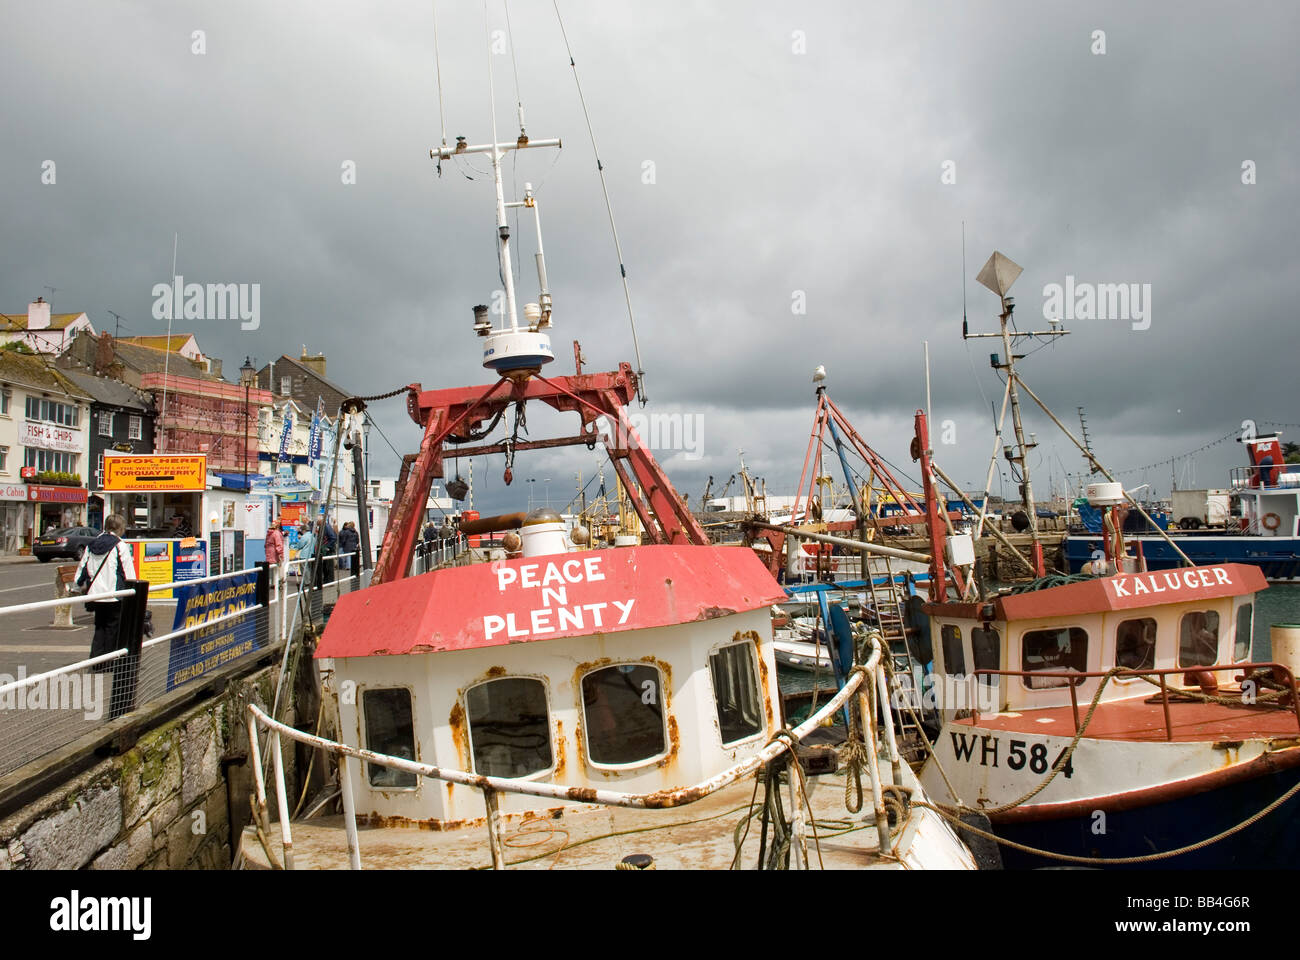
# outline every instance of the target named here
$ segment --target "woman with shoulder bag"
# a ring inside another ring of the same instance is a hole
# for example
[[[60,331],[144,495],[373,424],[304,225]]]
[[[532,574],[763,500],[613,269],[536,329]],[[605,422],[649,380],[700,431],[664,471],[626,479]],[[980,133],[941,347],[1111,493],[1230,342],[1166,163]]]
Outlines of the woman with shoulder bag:
[[[120,539],[125,530],[125,520],[121,515],[113,514],[105,519],[103,532],[84,551],[74,580],[79,592],[89,597],[111,594],[125,588],[128,581],[137,579],[131,548]],[[119,631],[122,606],[118,597],[86,603],[95,615],[95,629],[90,652],[91,659],[119,649]],[[99,665],[96,670],[112,669],[107,665]]]

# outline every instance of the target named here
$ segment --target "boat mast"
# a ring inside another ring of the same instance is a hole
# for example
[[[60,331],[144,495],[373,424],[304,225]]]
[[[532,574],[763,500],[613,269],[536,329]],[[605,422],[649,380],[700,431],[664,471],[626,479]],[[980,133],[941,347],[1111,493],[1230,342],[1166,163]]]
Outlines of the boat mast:
[[[1058,329],[1059,320],[1050,320],[1052,330],[1023,333],[1011,330],[1009,325],[1015,308],[1014,298],[1007,296],[1007,292],[1022,271],[1021,267],[995,250],[977,277],[977,281],[999,296],[1001,305],[999,333],[980,334],[963,331],[963,338],[1001,337],[1005,361],[998,363],[996,355],[993,360],[994,369],[1006,370],[1008,399],[1010,403],[1016,444],[1004,446],[1004,457],[1010,463],[1019,467],[1021,479],[1021,499],[1028,521],[1032,545],[1032,561],[1036,576],[1044,576],[1046,571],[1038,525],[1028,458],[1028,452],[1037,446],[1032,433],[1027,443],[1023,427],[1015,366],[1014,342],[1026,338],[1064,336],[1069,332]]]
[[[514,142],[498,142],[490,35],[487,50],[491,120],[492,143],[468,145],[464,137],[457,137],[454,146],[443,145],[430,151],[430,157],[442,161],[458,155],[475,153],[488,154],[491,160],[495,193],[497,241],[500,276],[504,298],[501,323],[497,329],[487,320],[487,308],[475,307],[474,332],[484,339],[484,366],[517,381],[525,380],[554,358],[546,331],[551,325],[551,305],[541,253],[540,220],[537,216],[540,311],[537,316],[528,315],[525,328],[519,323],[507,213],[507,208],[521,205],[533,208],[537,217],[535,199],[529,184],[524,201],[506,204],[502,174],[502,157],[510,151],[544,147],[562,147],[561,139],[530,140],[525,130],[522,105],[519,110],[520,133]],[[489,27],[485,11],[485,31]]]

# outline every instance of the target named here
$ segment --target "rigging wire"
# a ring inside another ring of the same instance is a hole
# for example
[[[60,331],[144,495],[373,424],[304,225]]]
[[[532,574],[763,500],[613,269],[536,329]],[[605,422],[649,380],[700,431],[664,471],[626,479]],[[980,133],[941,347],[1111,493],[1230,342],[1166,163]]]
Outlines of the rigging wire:
[[[433,24],[435,55],[435,62],[436,84],[439,106],[439,115],[442,138],[441,142],[443,147],[447,147],[447,139],[445,113],[443,93],[440,70],[440,60],[437,25],[436,8],[436,0],[433,0]],[[442,170],[442,161],[440,156],[437,162],[437,172],[440,177]]]
[[[641,406],[646,405],[645,376],[639,346],[626,268],[610,199],[603,165],[600,161],[597,144],[581,85],[578,71],[562,20],[557,0],[553,0],[553,5],[568,56],[592,145],[609,219],[624,292],[637,367],[637,394]]]

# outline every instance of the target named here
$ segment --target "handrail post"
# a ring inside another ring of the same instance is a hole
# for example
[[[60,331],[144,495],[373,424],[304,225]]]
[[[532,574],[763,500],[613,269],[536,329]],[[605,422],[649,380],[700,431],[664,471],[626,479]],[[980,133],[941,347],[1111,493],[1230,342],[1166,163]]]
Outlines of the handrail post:
[[[889,691],[882,657],[881,664],[875,669],[878,690],[882,705],[881,713],[884,721],[886,736],[886,742],[889,749],[891,764],[891,784],[896,785],[902,785],[899,750],[898,750]]]
[[[888,853],[890,837],[887,812],[884,804],[883,795],[879,777],[879,770],[875,738],[875,717],[866,691],[873,690],[872,685],[864,683],[859,687],[858,695],[863,737],[868,755],[867,771],[872,795],[876,828],[878,836],[878,852],[883,855]]]
[[[505,863],[500,834],[500,818],[499,803],[495,789],[485,785],[482,790],[485,799],[487,828],[494,870],[505,870]]]
[[[286,561],[280,563],[280,585],[278,589],[280,597],[280,607],[279,611],[280,623],[279,637],[281,642],[288,642],[288,595],[289,583],[288,579],[289,565]]]
[[[145,619],[148,603],[149,584],[142,580],[126,581],[126,587],[134,591],[134,595],[117,601],[119,609],[117,648],[126,648],[127,654],[113,662],[111,694],[108,719],[115,719],[134,710],[138,683]]]
[[[1074,723],[1075,732],[1079,732],[1080,722],[1076,685],[1072,682],[1069,682],[1069,687]]]
[[[286,870],[293,870],[292,836],[289,819],[290,813],[286,792],[281,742],[278,732],[272,731],[272,753],[276,784],[277,803],[281,828],[284,864]]]
[[[1166,741],[1172,741],[1172,724],[1170,712],[1168,693],[1168,689],[1165,672],[1159,673],[1163,711],[1166,728]]]
[[[794,843],[790,863],[792,869],[809,869],[809,863],[803,807],[798,786],[801,775],[798,758],[794,745],[790,744],[788,753],[789,761],[787,765],[787,783],[791,813],[791,831]]]
[[[355,806],[350,770],[351,758],[345,753],[338,753],[339,774],[344,813],[344,818],[350,869],[361,870],[361,865]]]
[[[264,823],[267,816],[267,808],[265,784],[256,721],[250,709],[248,717],[248,731],[253,771],[254,769],[256,795],[260,819]]]

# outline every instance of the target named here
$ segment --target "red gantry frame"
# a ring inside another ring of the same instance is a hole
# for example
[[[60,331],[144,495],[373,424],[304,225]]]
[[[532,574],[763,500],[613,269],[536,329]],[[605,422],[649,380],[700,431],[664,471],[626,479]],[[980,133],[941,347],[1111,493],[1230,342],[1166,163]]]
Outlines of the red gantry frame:
[[[911,495],[896,478],[884,461],[865,441],[825,390],[817,391],[818,403],[792,512],[791,526],[816,523],[819,532],[837,533],[858,530],[859,524],[853,520],[820,522],[813,508],[818,480],[817,469],[827,451],[827,428],[838,428],[842,444],[864,461],[870,472],[870,490],[859,489],[855,512],[867,517],[867,525],[881,535],[883,527],[909,527],[924,523],[930,544],[932,584],[945,583],[943,545],[944,518],[930,474],[928,428],[923,411],[917,412],[912,450],[913,459],[921,462],[924,490],[921,502]],[[755,533],[770,544],[769,571],[775,576],[779,574],[786,533],[762,529]],[[880,507],[886,496],[900,508],[899,513],[883,514]],[[948,519],[955,521],[965,519],[959,511],[951,511]],[[964,588],[959,571],[953,572],[959,591]],[[837,453],[832,439],[829,444],[831,457]]]
[[[423,519],[424,510],[433,479],[443,477],[445,459],[577,445],[605,444],[613,466],[652,544],[708,545],[708,537],[630,423],[626,409],[636,395],[636,376],[629,364],[621,362],[616,372],[582,374],[578,344],[574,341],[576,375],[548,378],[539,374],[514,380],[502,376],[494,385],[425,391],[419,383],[408,386],[407,413],[425,430],[419,453],[405,458],[395,494],[395,502],[373,578],[377,584],[406,578]],[[466,435],[515,403],[538,400],[559,411],[579,413],[580,433],[571,436],[537,440],[507,440],[479,446],[444,446],[453,434]],[[611,420],[611,431],[602,434],[595,421],[603,416]]]

